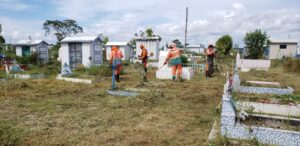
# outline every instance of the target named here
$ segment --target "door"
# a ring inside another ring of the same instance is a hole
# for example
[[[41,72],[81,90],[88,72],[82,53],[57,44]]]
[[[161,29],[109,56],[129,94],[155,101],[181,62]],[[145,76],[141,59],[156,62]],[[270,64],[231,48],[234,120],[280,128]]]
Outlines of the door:
[[[25,57],[30,56],[31,52],[30,54],[30,46],[22,46],[22,56]]]
[[[40,63],[44,63],[48,61],[48,51],[47,46],[40,46],[38,50],[39,58],[38,56],[39,60],[40,61],[42,62]]]
[[[94,44],[93,47],[93,64],[96,65],[101,65],[102,63],[102,49],[100,44]]]
[[[70,54],[69,59],[70,59],[69,61],[70,67],[71,69],[75,69],[79,64],[82,64],[82,43],[70,43],[69,46],[69,56]]]

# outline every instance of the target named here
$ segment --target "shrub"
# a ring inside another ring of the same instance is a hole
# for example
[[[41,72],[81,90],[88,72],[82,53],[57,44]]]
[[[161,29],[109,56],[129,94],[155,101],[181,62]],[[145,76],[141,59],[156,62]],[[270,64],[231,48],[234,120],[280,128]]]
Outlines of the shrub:
[[[285,59],[283,65],[285,71],[290,72],[300,73],[300,59],[294,59],[290,57],[286,58]]]
[[[87,71],[89,75],[99,76],[104,77],[110,77],[112,75],[112,71],[110,67],[108,66],[93,66],[89,68],[88,67]]]
[[[181,55],[181,59],[183,64],[187,64],[188,62],[188,57],[184,55]]]

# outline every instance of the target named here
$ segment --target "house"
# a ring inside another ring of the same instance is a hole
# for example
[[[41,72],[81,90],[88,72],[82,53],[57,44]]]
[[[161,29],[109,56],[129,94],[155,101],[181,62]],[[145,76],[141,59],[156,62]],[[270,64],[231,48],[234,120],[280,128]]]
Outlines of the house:
[[[109,42],[105,45],[106,47],[106,59],[108,60],[110,59],[111,51],[112,46],[119,46],[120,50],[123,52],[124,58],[121,60],[129,60],[130,58],[131,49],[130,48],[127,42]]]
[[[38,55],[38,59],[42,62],[47,62],[49,58],[48,49],[49,51],[48,43],[46,41],[40,40],[20,40],[20,41],[14,44],[12,44],[16,49],[16,55],[22,57],[30,56],[33,52],[36,52]]]
[[[136,52],[135,57],[137,57],[141,54],[142,50],[140,49],[140,45],[142,45],[143,44],[148,51],[148,55],[150,60],[158,60],[159,58],[159,50],[161,38],[159,37],[137,37],[135,38],[136,42]]]
[[[271,39],[271,43],[269,47],[268,56],[269,59],[282,59],[284,57],[295,57],[297,55],[298,41],[296,40],[290,40],[292,39],[284,40],[279,40]]]
[[[205,50],[203,45],[199,44],[200,45],[188,45],[187,47],[187,51],[193,52],[199,54],[204,54],[204,50]]]
[[[65,63],[66,64],[72,69],[76,68],[78,65],[82,65],[85,67],[89,67],[95,65],[100,65],[103,63],[102,56],[103,51],[102,48],[102,39],[98,36],[93,36],[91,37],[67,37],[61,41],[61,47],[59,50],[59,58],[58,58],[61,62],[63,67]]]

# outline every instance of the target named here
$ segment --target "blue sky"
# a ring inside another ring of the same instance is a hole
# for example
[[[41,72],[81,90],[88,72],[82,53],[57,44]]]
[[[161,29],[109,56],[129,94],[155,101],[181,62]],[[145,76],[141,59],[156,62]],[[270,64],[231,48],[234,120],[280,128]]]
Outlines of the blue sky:
[[[128,41],[132,38],[134,33],[149,27],[153,28],[155,33],[162,36],[165,43],[177,38],[183,40],[184,34],[185,6],[189,5],[190,12],[189,23],[189,36],[188,40],[190,44],[209,43],[214,43],[221,35],[228,34],[234,38],[234,42],[241,45],[244,36],[246,32],[256,29],[256,28],[266,30],[271,38],[282,39],[287,39],[289,35],[290,38],[300,40],[300,0],[212,0],[208,1],[194,0],[110,0],[15,0],[0,0],[0,22],[3,27],[3,34],[8,42],[15,42],[21,39],[27,39],[29,35],[35,39],[44,39],[51,42],[57,41],[54,36],[45,36],[41,26],[46,19],[52,20],[57,19],[61,20],[69,18],[74,19],[84,28],[84,35],[96,35],[101,33],[109,37],[111,41]]]

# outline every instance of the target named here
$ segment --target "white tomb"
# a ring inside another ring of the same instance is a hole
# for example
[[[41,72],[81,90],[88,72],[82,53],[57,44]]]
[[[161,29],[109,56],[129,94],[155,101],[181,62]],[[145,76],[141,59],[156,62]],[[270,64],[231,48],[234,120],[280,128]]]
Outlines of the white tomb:
[[[167,57],[168,53],[168,51],[160,51],[158,67],[158,71],[156,73],[156,78],[161,79],[172,79],[172,69],[168,64],[164,65],[163,65]],[[188,67],[183,67],[182,74],[183,79],[190,80],[194,76],[194,72],[193,72],[192,68]],[[176,75],[177,77],[177,72]]]
[[[241,69],[242,72],[247,72],[251,70],[252,69],[259,70],[263,70],[268,71],[271,65],[271,60],[255,59],[241,59],[239,53],[238,53],[236,57],[236,63],[237,67]]]

